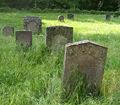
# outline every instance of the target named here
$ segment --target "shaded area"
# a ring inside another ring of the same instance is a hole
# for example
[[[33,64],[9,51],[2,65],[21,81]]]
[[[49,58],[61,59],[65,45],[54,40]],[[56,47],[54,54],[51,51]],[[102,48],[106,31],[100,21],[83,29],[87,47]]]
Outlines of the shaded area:
[[[119,103],[119,99],[120,79],[119,80],[120,74],[120,58],[119,60],[120,53],[119,55],[120,49],[120,36],[119,25],[115,25],[118,27],[116,30],[112,29],[111,24],[107,24],[106,28],[107,27],[110,27],[105,30],[101,29],[103,31],[100,31],[96,29],[95,32],[90,31],[91,28],[88,28],[85,23],[86,22],[80,22],[83,24],[80,26],[76,26],[77,22],[79,24],[79,20],[84,20],[84,15],[82,16],[77,16],[76,19],[78,17],[78,21],[71,21],[66,20],[65,24],[54,21],[56,18],[56,14],[43,14],[22,13],[18,13],[6,14],[3,13],[0,17],[0,28],[5,25],[13,25],[15,28],[15,30],[22,30],[23,28],[23,16],[30,15],[35,15],[43,16],[43,36],[41,36],[34,34],[33,37],[33,47],[29,50],[26,53],[26,57],[24,57],[24,53],[22,51],[18,52],[16,50],[15,37],[4,37],[1,33],[0,36],[0,89],[0,93],[2,98],[0,98],[0,103],[5,104],[23,104],[21,105],[27,104],[25,105],[32,104],[40,104],[45,105],[49,104],[53,105],[56,104],[61,104],[60,99],[62,91],[61,90],[62,84],[61,86],[62,76],[63,66],[64,50],[61,50],[61,49],[54,54],[49,52],[50,51],[46,48],[45,41],[45,30],[46,26],[56,25],[56,24],[72,26],[74,27],[74,42],[84,40],[90,40],[97,43],[105,46],[109,48],[108,50],[107,63],[106,61],[105,73],[103,83],[102,95],[99,97],[88,97],[87,95],[87,98],[81,97],[83,98],[78,98],[78,94],[76,94],[70,98],[72,99],[65,105],[72,104],[72,105],[76,102],[80,102],[79,101],[84,105],[89,105],[89,104],[93,105],[109,104],[113,103],[113,105],[117,103],[118,105]],[[93,24],[91,24],[94,20],[90,21],[89,27],[92,27]],[[95,17],[99,18],[100,17],[93,15],[94,19]],[[96,24],[100,25],[97,21]],[[95,26],[94,25],[93,29],[97,27]],[[74,99],[76,100],[78,101],[74,101]],[[116,24],[118,23],[113,23]],[[110,96],[112,95],[113,97]]]

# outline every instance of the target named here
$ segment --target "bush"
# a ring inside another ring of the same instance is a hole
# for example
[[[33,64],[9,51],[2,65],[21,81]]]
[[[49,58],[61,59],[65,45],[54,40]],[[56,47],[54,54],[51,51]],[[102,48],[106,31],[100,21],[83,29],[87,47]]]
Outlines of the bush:
[[[29,10],[32,12],[37,13],[41,12],[41,9],[39,8],[33,8]]]
[[[43,10],[39,8],[35,8],[29,9],[28,10],[24,8],[22,8],[21,11],[27,11],[35,13],[79,13],[83,14],[81,13],[88,14],[108,14],[108,13],[112,15],[115,14],[120,15],[120,12],[118,11],[103,11],[89,10],[91,11],[85,10],[80,10],[79,8],[73,9],[74,8],[68,9],[47,9],[49,8],[43,9]],[[13,9],[8,7],[2,7],[1,9],[0,7],[0,12],[15,12],[20,10],[14,8]]]
[[[0,12],[14,12],[19,11],[17,9],[13,8],[6,7],[2,7],[1,9],[0,7]]]

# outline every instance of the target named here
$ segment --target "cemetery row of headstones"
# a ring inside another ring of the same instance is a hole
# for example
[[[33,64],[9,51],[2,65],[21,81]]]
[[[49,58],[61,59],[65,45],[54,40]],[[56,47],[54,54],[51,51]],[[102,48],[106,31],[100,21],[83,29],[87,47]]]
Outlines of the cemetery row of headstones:
[[[74,15],[71,13],[70,12],[67,16],[68,19],[74,20]],[[64,16],[60,15],[59,17],[58,15],[58,21],[62,22],[66,22],[64,20]]]
[[[37,32],[38,34],[42,32],[42,21],[41,17],[35,16],[25,16],[24,19],[24,30],[32,31],[33,32]],[[14,33],[14,27],[10,26],[5,26],[4,28],[3,26],[2,33],[4,35],[13,35]],[[67,18],[73,20],[74,19],[74,15],[71,13],[70,12],[67,16]],[[64,22],[64,16],[58,16],[58,21],[63,22]],[[111,15],[109,14],[106,15],[106,20],[110,20],[111,19]],[[112,17],[117,18],[120,16],[116,14]]]
[[[65,46],[64,67],[63,74],[63,87],[65,90],[70,92],[74,86],[74,85],[76,86],[78,84],[75,84],[78,78],[80,77],[84,77],[84,83],[86,86],[90,83],[92,84],[90,88],[89,86],[88,92],[89,91],[93,90],[93,86],[95,90],[96,89],[100,90],[102,83],[106,58],[107,52],[107,47],[102,46],[97,44],[90,41],[85,41],[77,42],[73,43],[73,27],[61,26],[51,26],[46,28],[46,46],[49,47],[53,48],[53,50],[56,50],[62,46],[66,45]],[[24,27],[25,31],[16,31],[16,39],[18,42],[19,40],[21,44],[27,43],[29,47],[32,46],[32,31],[35,32],[42,32],[42,24],[41,17],[30,16],[26,16],[25,18],[24,16]],[[9,26],[3,29],[3,34],[13,34],[14,32],[14,28]],[[72,18],[73,20],[73,16],[72,14]]]
[[[110,20],[109,21],[111,20],[111,15],[109,14],[106,15],[106,20]],[[120,16],[118,14],[114,14],[113,17],[114,18],[118,18]]]
[[[41,17],[37,16],[25,16],[24,19],[24,30],[35,32],[39,33],[37,34],[42,33],[42,21]],[[7,36],[12,35],[14,34],[14,27],[10,26],[5,26],[4,28],[3,26],[2,33],[4,35],[9,35]],[[70,12],[67,16],[67,18],[73,20],[74,19],[74,15],[71,13]],[[58,21],[64,22],[64,16],[58,16]]]

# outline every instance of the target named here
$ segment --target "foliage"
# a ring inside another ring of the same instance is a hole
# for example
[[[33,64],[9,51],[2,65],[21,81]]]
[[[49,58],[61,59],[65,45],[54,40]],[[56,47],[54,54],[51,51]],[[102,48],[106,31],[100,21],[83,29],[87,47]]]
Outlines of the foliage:
[[[47,9],[45,8],[54,9],[67,9],[74,8],[74,9],[78,8],[82,10],[101,10],[114,11],[119,9],[119,0],[24,0],[18,1],[20,0],[14,0],[14,3],[13,0],[1,0],[0,7],[7,7],[19,9],[26,8],[24,9],[33,8]]]
[[[72,13],[87,14],[97,14],[95,15],[104,14],[112,14],[110,15],[116,14],[120,15],[120,12],[118,11],[106,11],[96,10],[98,11],[94,10],[88,10],[90,11],[86,10],[81,10],[77,8],[75,10],[74,8],[68,9],[47,9],[49,8],[43,9],[43,10],[39,8],[35,8],[29,9],[27,10],[23,8],[20,10],[13,8],[6,7],[2,7],[1,9],[0,7],[0,12],[10,12],[8,13],[13,12],[21,12],[19,11],[25,12],[40,13]]]

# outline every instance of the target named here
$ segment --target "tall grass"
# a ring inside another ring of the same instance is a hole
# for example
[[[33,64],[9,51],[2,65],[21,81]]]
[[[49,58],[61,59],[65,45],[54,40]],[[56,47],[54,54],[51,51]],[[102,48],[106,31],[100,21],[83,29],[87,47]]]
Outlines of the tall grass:
[[[15,30],[23,30],[23,16],[41,16],[43,24],[43,33],[40,35],[33,34],[33,44],[31,48],[25,52],[22,51],[22,49],[18,51],[16,48],[15,36],[5,37],[0,32],[0,105],[64,105],[75,105],[73,104],[82,105],[119,105],[120,103],[120,45],[120,18],[116,19],[112,18],[112,21],[105,21],[105,15],[75,14],[75,18],[74,21],[68,20],[66,14],[62,13],[60,14],[64,16],[65,16],[65,23],[61,23],[57,21],[58,13],[38,13],[16,12],[11,13],[0,13],[0,30],[3,26],[10,25],[15,26]],[[61,104],[62,82],[63,63],[64,57],[64,49],[59,49],[56,53],[52,53],[47,47],[46,49],[45,40],[45,28],[48,26],[54,26],[56,25],[61,25],[70,26],[74,27],[74,42],[84,40],[90,40],[97,43],[108,47],[108,52],[105,69],[102,87],[101,92],[103,94],[98,97],[89,97],[85,98],[83,97],[79,99],[76,98],[76,103],[74,100],[75,97],[77,97],[77,94],[71,97],[69,101]]]

